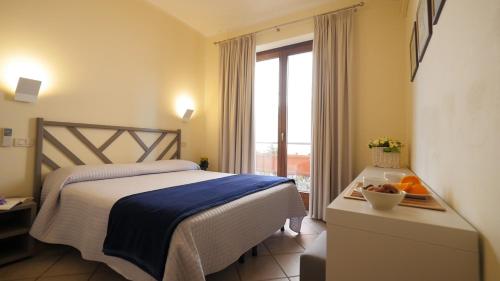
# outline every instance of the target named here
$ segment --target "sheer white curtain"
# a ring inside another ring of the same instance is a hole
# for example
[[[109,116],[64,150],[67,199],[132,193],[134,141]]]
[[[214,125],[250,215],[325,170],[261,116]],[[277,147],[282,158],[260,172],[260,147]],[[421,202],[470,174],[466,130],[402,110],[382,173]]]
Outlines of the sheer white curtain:
[[[312,155],[312,180],[310,202],[310,215],[314,218],[325,220],[327,206],[349,183],[352,179],[352,175],[350,117],[350,77],[352,49],[352,37],[353,11],[349,10],[341,13],[316,16],[314,20],[313,65],[313,72]]]
[[[254,77],[256,56],[256,44],[255,35],[246,35],[219,44],[220,58],[220,88],[221,102],[220,109],[221,111],[219,159],[222,172],[235,173],[253,173],[255,169],[255,159],[253,109]]]

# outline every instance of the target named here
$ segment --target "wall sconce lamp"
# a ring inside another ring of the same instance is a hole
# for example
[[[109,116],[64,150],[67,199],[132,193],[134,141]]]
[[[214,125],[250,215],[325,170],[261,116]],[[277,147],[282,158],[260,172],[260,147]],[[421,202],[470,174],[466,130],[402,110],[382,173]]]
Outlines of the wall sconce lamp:
[[[194,113],[195,109],[195,105],[193,100],[189,95],[183,94],[185,95],[178,96],[176,99],[176,104],[175,108],[176,114],[183,122],[188,122],[192,117]]]
[[[187,122],[191,119],[192,115],[194,112],[194,110],[192,109],[186,109],[184,114],[182,118],[183,122]]]
[[[16,101],[32,103],[36,102],[40,89],[41,85],[41,81],[31,79],[20,77],[18,81],[15,93],[15,98],[14,98]]]

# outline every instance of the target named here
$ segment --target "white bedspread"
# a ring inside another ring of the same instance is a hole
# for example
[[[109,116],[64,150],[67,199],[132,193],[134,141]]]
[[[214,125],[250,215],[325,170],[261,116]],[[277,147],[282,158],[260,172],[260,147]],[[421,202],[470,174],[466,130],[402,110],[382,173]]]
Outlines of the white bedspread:
[[[175,160],[165,160],[151,163],[112,165],[80,166],[60,169],[48,175],[43,188],[41,209],[30,232],[33,237],[45,242],[70,245],[80,250],[83,258],[105,263],[128,279],[135,280],[154,280],[151,276],[133,264],[120,258],[103,255],[102,247],[106,234],[109,212],[114,203],[122,197],[141,192],[228,176],[231,174],[200,171],[197,165],[189,161]],[[242,198],[197,214],[184,220],[177,228],[172,237],[165,269],[163,280],[174,281],[188,281],[205,280],[204,276],[223,269],[235,261],[240,255],[266,238],[282,226],[287,218],[291,218],[290,227],[295,231],[300,231],[301,222],[306,213],[299,194],[294,184],[286,183]]]

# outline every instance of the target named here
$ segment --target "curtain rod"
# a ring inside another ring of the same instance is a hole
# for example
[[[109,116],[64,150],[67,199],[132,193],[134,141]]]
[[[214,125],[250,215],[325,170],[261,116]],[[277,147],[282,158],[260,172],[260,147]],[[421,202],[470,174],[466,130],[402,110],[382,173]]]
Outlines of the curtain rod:
[[[320,16],[330,14],[336,13],[347,10],[353,9],[364,6],[365,4],[364,2],[360,2],[358,3],[350,6],[335,10],[309,17],[299,19],[281,24],[274,26],[261,29],[254,32],[248,33],[242,35],[236,36],[238,37],[253,34],[257,34],[266,31],[274,29],[278,31],[280,31],[280,27],[286,26],[292,24],[303,21],[308,20],[316,16]],[[231,38],[219,41],[213,42],[214,45],[234,39],[237,37],[233,37]]]

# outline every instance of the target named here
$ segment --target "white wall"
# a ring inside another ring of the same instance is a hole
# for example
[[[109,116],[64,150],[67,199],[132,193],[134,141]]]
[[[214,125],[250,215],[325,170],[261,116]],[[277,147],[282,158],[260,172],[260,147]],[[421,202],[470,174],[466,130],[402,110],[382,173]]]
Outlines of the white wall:
[[[485,281],[500,281],[500,211],[499,207],[500,191],[498,176],[500,167],[500,1],[481,0],[477,1],[461,0],[448,0],[432,36],[431,41],[420,66],[414,83],[408,84],[409,93],[412,98],[411,111],[412,142],[411,167],[417,174],[481,232]],[[407,43],[409,38],[417,4],[417,1],[410,1],[407,26]]]

